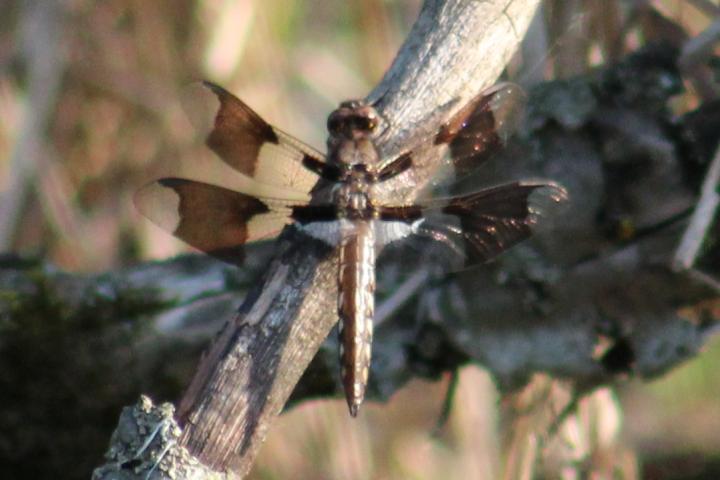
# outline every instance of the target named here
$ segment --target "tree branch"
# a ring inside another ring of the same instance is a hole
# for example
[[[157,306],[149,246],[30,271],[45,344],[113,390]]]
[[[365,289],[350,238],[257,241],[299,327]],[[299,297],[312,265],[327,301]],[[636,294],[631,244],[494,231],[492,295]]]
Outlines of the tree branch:
[[[194,379],[180,404],[178,414],[184,429],[180,442],[203,463],[216,470],[230,470],[242,476],[248,472],[271,422],[279,414],[303,372],[336,322],[336,258],[318,243],[297,242],[297,232],[284,233],[279,245],[279,254],[270,266],[260,289],[249,296],[238,317],[227,324],[203,360]],[[368,96],[388,123],[378,148],[387,155],[396,152],[418,128],[421,121],[431,117],[438,108],[451,101],[466,97],[493,83],[517,47],[537,5],[537,0],[478,2],[429,0],[424,5],[417,21],[394,63],[379,86]]]

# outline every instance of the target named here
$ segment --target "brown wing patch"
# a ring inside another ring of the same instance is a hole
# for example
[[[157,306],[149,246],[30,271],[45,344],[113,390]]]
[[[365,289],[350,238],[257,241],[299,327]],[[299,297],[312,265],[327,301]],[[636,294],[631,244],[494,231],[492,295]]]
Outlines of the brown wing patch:
[[[208,184],[179,178],[165,178],[150,184],[138,191],[135,197],[136,206],[143,214],[156,224],[192,246],[229,263],[241,264],[244,258],[242,246],[246,243],[262,239],[271,238],[279,233],[290,220],[291,207],[278,200],[273,204],[245,194]]]
[[[481,190],[467,195],[418,202],[414,205],[381,207],[380,216],[381,220],[400,221],[412,224],[419,220],[413,231],[422,239],[431,243],[418,243],[421,254],[436,255],[449,264],[445,267],[451,270],[488,261],[535,233],[539,224],[549,215],[550,211],[567,199],[565,188],[550,182],[515,182]]]
[[[278,138],[272,127],[244,103],[226,90],[212,83],[206,81],[202,83],[216,95],[220,103],[215,119],[213,128],[206,140],[206,144],[221,158],[243,174],[253,177],[256,170],[259,153],[262,146],[265,142],[278,144]]]
[[[457,174],[466,174],[484,162],[505,145],[507,139],[521,119],[526,96],[519,86],[511,83],[501,83],[483,92],[474,98],[439,129],[434,141],[435,145],[448,144],[452,160]]]
[[[455,216],[459,219],[463,237],[466,245],[467,264],[484,262],[493,258],[510,247],[531,236],[533,227],[537,221],[537,217],[530,205],[529,196],[539,188],[547,188],[546,184],[522,184],[514,183],[483,190],[470,195],[454,198],[442,209],[442,213]]]
[[[378,208],[380,219],[386,221],[399,221],[407,223],[411,223],[421,218],[423,214],[423,208],[417,205],[409,205],[405,206],[382,206]]]
[[[247,105],[231,93],[221,87],[205,80],[201,85],[190,88],[186,97],[188,114],[200,130],[207,133],[206,145],[227,164],[244,175],[264,184],[286,188],[303,193],[309,192],[319,179],[316,172],[305,167],[303,160],[309,157],[317,164],[325,164],[324,156],[318,151],[289,135],[273,127],[265,121]],[[194,103],[199,99],[203,99],[200,104]]]

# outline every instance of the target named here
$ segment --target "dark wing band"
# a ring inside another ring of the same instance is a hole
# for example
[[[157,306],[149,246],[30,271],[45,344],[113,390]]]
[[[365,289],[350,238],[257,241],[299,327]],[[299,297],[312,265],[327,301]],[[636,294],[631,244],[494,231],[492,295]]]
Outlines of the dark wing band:
[[[549,209],[567,198],[567,192],[557,184],[544,182],[515,182],[486,189],[470,194],[452,198],[434,199],[407,206],[381,207],[380,218],[386,221],[398,221],[414,224],[414,233],[442,244],[461,258],[463,267],[488,261],[517,243],[530,237]]]
[[[226,262],[239,265],[244,261],[243,245],[250,242],[273,238],[288,224],[294,221],[328,220],[334,217],[334,206],[310,206],[287,200],[262,198],[249,195],[213,185],[181,178],[165,178],[146,185],[136,193],[134,200],[139,211],[154,223],[190,245]]]
[[[206,81],[187,87],[184,97],[185,109],[193,124],[206,138],[206,145],[228,165],[242,174],[260,183],[306,194],[313,188],[318,180],[317,169],[326,164],[324,155],[297,139],[268,124],[247,105],[231,93],[221,87]]]

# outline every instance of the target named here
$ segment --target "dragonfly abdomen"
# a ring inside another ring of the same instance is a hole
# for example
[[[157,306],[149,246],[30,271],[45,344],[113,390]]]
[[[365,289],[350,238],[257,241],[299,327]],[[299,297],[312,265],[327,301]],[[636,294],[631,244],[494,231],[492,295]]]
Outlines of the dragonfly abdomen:
[[[340,252],[338,282],[338,301],[340,353],[341,374],[346,398],[351,415],[355,417],[365,394],[371,360],[371,348],[373,328],[375,279],[375,236],[372,221],[356,221],[348,233],[342,235]]]

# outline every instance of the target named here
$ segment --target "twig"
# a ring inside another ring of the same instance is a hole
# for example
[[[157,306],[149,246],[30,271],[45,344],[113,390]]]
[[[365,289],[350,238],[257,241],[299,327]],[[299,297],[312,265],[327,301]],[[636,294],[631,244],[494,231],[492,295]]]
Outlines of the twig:
[[[694,77],[694,81],[695,87],[701,95],[702,98],[710,99],[715,98],[720,94],[715,82],[710,78],[710,73],[702,68],[704,63],[713,56],[716,47],[720,38],[720,19],[717,19],[703,31],[697,35],[687,40],[683,45],[678,64],[689,76]]]
[[[712,17],[720,15],[720,7],[708,0],[690,0],[690,4],[691,3],[698,9],[704,12],[707,16]]]
[[[392,295],[382,302],[377,308],[375,314],[374,323],[375,327],[379,326],[392,316],[391,315],[405,304],[429,278],[429,272],[425,269],[421,269],[415,272],[396,288]]]
[[[677,249],[673,263],[673,268],[677,271],[688,270],[692,268],[712,222],[715,217],[720,201],[720,195],[717,190],[720,185],[720,146],[719,146],[710,165],[703,183],[699,200],[686,230]]]
[[[43,154],[43,133],[52,115],[65,63],[60,41],[62,13],[62,2],[52,1],[50,2],[23,2],[21,25],[18,34],[18,43],[28,63],[27,68],[28,75],[27,101],[19,131],[19,135],[10,157],[8,189],[0,192],[0,251],[8,251],[18,218],[22,211],[22,204],[37,170],[39,156]]]

